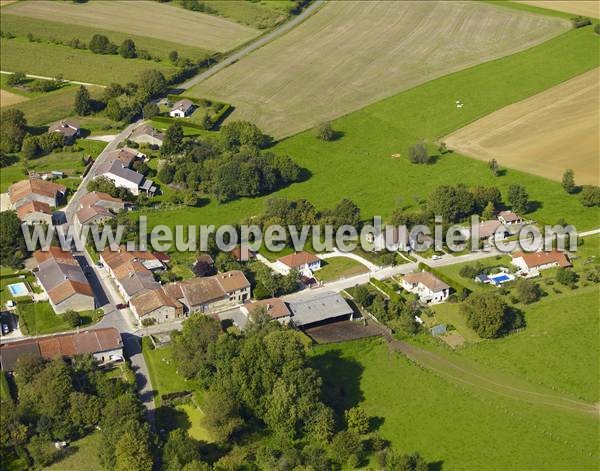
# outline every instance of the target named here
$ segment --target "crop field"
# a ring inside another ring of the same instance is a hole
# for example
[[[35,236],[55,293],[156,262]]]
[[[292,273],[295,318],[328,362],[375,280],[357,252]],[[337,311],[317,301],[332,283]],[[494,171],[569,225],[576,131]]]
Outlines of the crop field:
[[[216,16],[169,7],[153,1],[138,0],[134,2],[117,0],[111,1],[96,1],[79,4],[38,0],[17,3],[6,8],[5,12],[45,20],[56,21],[68,24],[81,25],[120,32],[126,31],[131,34],[223,52],[234,48],[258,35],[258,30]]]
[[[409,163],[406,157],[407,147],[421,139],[435,140],[487,114],[533,95],[599,66],[600,60],[598,39],[589,27],[570,31],[534,48],[437,79],[374,104],[333,122],[333,128],[342,136],[334,142],[324,142],[316,138],[311,130],[281,141],[273,148],[274,152],[288,155],[310,172],[310,179],[279,191],[275,195],[292,199],[307,198],[320,209],[332,207],[344,197],[351,198],[361,209],[364,220],[377,214],[387,218],[396,207],[415,209],[437,185],[456,184],[498,186],[506,196],[507,186],[517,183],[526,186],[531,201],[536,202],[528,216],[542,223],[554,223],[561,217],[583,230],[597,228],[600,215],[598,208],[584,208],[576,195],[567,195],[559,183],[536,176],[508,169],[501,177],[493,177],[485,163],[456,153],[443,155],[432,165],[417,165]],[[226,204],[209,203],[197,208],[186,208],[148,212],[149,224],[230,224],[263,212],[265,198],[240,199]],[[465,107],[456,109],[455,96],[462,96]],[[395,153],[402,153],[401,158],[391,158]]]
[[[388,347],[380,340],[365,340],[315,348],[314,365],[319,369],[324,380],[325,400],[340,409],[360,404],[369,416],[381,418],[379,431],[398,451],[408,453],[418,450],[430,462],[437,464],[433,469],[483,469],[487,470],[526,469],[590,469],[596,464],[598,425],[595,417],[560,411],[543,406],[527,404],[468,386],[457,386],[428,371],[415,366],[402,356],[389,353]]]
[[[523,1],[521,0],[517,2],[520,3],[559,11],[596,18],[600,18],[600,6],[597,0],[533,0]]]
[[[2,31],[9,32],[19,37],[25,37],[31,32],[35,38],[47,41],[53,40],[68,41],[77,38],[83,42],[88,43],[94,34],[101,34],[107,36],[109,40],[118,45],[126,39],[131,39],[135,42],[137,50],[144,50],[163,59],[167,59],[170,51],[177,50],[181,56],[193,59],[200,59],[206,57],[211,51],[207,49],[186,44],[182,44],[168,40],[135,35],[128,31],[115,31],[103,29],[82,24],[69,24],[62,22],[60,18],[56,18],[56,21],[51,21],[51,18],[35,18],[11,13],[12,9],[6,9],[0,18],[0,26]]]
[[[224,100],[236,107],[232,117],[252,120],[275,137],[287,136],[358,109],[373,102],[437,77],[515,52],[545,41],[569,28],[567,21],[491,5],[467,2],[349,2],[331,2],[294,30],[191,89],[191,94]],[[459,92],[453,99],[463,99],[463,94]]]
[[[589,184],[598,185],[600,181],[600,143],[598,139],[600,132],[600,69],[595,69],[566,82],[520,102],[504,108],[466,126],[443,139],[450,148],[464,154],[486,161],[494,158],[502,165],[560,181],[566,168],[574,169],[578,184]]]
[[[4,107],[19,103],[27,100],[29,98],[13,93],[9,92],[5,90],[0,90],[0,107]]]
[[[0,39],[0,46],[2,53],[0,60],[0,66],[3,71],[22,71],[29,74],[53,77],[62,74],[65,79],[105,85],[116,81],[123,83],[130,81],[135,81],[142,71],[150,69],[158,69],[167,76],[176,71],[175,67],[167,66],[163,64],[140,59],[125,59],[117,55],[109,55],[95,54],[87,50],[74,49],[67,46],[44,43],[30,42],[23,38],[16,38],[12,39]]]

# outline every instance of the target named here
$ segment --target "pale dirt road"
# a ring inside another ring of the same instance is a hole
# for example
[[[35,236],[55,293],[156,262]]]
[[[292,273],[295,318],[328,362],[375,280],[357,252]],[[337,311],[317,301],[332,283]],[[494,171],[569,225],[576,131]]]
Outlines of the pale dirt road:
[[[595,18],[600,18],[600,1],[596,0],[535,0],[531,1],[519,1],[516,3],[521,3],[543,8],[551,9],[574,14],[587,16]]]
[[[12,93],[5,90],[0,90],[0,107],[5,107],[25,101],[29,100],[27,97]]]
[[[486,161],[495,158],[501,165],[560,181],[565,170],[569,168],[574,170],[577,184],[589,184],[598,185],[600,181],[600,90],[600,69],[595,69],[527,99],[504,108],[470,124],[442,139],[450,149],[471,157]]]

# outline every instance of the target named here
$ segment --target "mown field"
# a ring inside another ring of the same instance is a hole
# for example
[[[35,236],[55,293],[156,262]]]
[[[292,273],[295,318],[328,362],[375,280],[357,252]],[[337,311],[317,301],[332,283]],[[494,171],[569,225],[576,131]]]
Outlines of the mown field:
[[[594,18],[600,18],[600,6],[597,0],[536,0],[522,1],[516,0],[520,3],[569,13],[577,15],[582,15]]]
[[[118,55],[109,55],[95,54],[87,50],[75,49],[67,46],[44,43],[30,42],[25,38],[18,37],[11,39],[0,39],[0,46],[2,53],[0,60],[0,66],[3,71],[21,71],[29,74],[52,77],[62,74],[65,79],[104,85],[114,82],[124,83],[136,80],[142,71],[150,69],[156,69],[168,76],[176,71],[175,67],[168,65],[140,59],[125,59]]]
[[[542,223],[555,223],[560,217],[584,230],[597,227],[600,219],[600,210],[582,207],[577,195],[567,195],[559,183],[529,174],[508,169],[500,178],[492,176],[486,163],[465,157],[457,153],[443,155],[432,165],[417,165],[409,163],[406,157],[407,147],[421,139],[433,141],[485,115],[510,104],[524,99],[600,65],[600,43],[589,27],[571,31],[531,49],[440,78],[401,93],[334,121],[332,126],[342,136],[334,142],[323,142],[315,137],[314,131],[308,131],[282,141],[273,148],[274,152],[287,154],[311,173],[309,179],[277,192],[277,196],[308,199],[319,208],[331,207],[347,196],[360,206],[364,219],[378,214],[388,218],[395,208],[415,209],[439,185],[456,184],[498,186],[506,196],[507,186],[517,183],[525,186],[534,204],[528,216]],[[263,211],[265,198],[239,200],[221,205],[212,202],[197,209],[187,208],[148,212],[149,224],[222,224],[236,222]],[[466,105],[458,110],[454,102],[458,95]],[[391,158],[399,152],[402,158]]]
[[[559,181],[567,168],[573,169],[578,183],[598,185],[600,181],[600,143],[598,139],[600,132],[600,69],[595,69],[532,97],[504,108],[466,126],[444,138],[449,148],[484,161],[494,158],[502,165],[532,173]]]
[[[201,47],[196,47],[191,45],[174,42],[167,39],[158,39],[144,35],[137,35],[128,30],[120,31],[109,30],[83,24],[69,24],[59,17],[54,18],[44,17],[35,18],[11,13],[11,9],[6,9],[0,19],[0,24],[2,31],[11,33],[17,36],[26,37],[28,33],[32,33],[36,39],[67,41],[77,38],[87,44],[94,34],[102,34],[106,36],[117,45],[126,39],[131,39],[135,42],[137,50],[145,50],[155,56],[166,59],[170,51],[177,50],[181,56],[196,59],[203,58],[212,51]]]
[[[533,46],[567,30],[569,26],[565,20],[474,2],[348,2],[330,3],[294,30],[191,89],[191,94],[221,99],[237,107],[231,118],[250,119],[276,137],[288,136],[327,120],[343,115],[398,92],[447,74]],[[469,107],[466,94],[459,90],[452,100],[463,100]]]
[[[70,2],[58,2],[37,0],[16,3],[5,8],[3,14],[7,13],[69,24],[79,25],[132,34],[222,52],[230,50],[258,35],[258,30],[216,16],[180,9],[174,9],[153,1],[138,0],[134,2],[118,0],[110,1],[96,1],[77,4]]]
[[[340,409],[360,404],[370,416],[378,418],[381,425],[378,431],[401,452],[419,451],[437,469],[480,469],[491,470],[523,469],[581,470],[594,468],[598,455],[597,441],[598,425],[594,417],[524,403],[466,386],[461,387],[447,382],[429,371],[416,367],[399,354],[390,354],[386,345],[381,340],[367,340],[315,348],[314,364],[320,371],[325,383],[325,399]]]

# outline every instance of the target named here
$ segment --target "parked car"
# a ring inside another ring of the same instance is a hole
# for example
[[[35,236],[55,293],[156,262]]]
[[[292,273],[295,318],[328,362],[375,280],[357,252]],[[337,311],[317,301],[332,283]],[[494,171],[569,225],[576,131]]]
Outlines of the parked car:
[[[102,268],[105,266],[100,262],[96,262],[96,264],[95,264],[97,268]]]
[[[8,325],[3,323],[1,326],[2,333],[3,335],[7,335],[10,331],[10,329]]]
[[[439,260],[443,257],[439,255],[433,255],[432,258],[432,260]]]
[[[116,309],[120,310],[123,309],[127,308],[130,305],[127,303],[120,303],[116,305]]]

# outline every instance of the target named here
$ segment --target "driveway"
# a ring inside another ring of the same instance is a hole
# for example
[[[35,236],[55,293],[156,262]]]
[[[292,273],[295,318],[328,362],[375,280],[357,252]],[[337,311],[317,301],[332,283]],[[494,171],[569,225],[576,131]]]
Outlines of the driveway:
[[[154,429],[155,423],[155,411],[154,392],[152,386],[148,369],[142,353],[141,342],[141,338],[132,334],[126,333],[122,334],[125,355],[129,360],[135,376],[136,388],[140,399],[146,409],[146,413],[148,421]]]
[[[322,254],[317,254],[317,257],[323,260],[338,257],[343,257],[347,258],[352,259],[363,265],[369,269],[369,271],[374,272],[379,270],[383,267],[377,265],[358,255],[354,253],[350,252],[343,252],[336,248],[331,252],[326,253]]]

